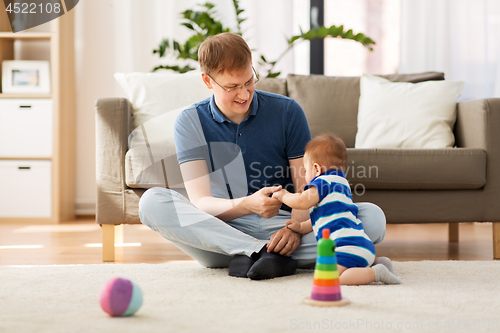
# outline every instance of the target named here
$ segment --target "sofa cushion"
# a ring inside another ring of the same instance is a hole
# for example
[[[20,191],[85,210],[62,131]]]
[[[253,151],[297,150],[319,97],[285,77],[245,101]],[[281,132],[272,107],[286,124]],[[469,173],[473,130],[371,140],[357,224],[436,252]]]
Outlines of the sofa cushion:
[[[256,89],[262,90],[264,91],[282,95],[285,96],[287,95],[286,79],[272,78],[261,78],[257,84]]]
[[[486,182],[486,152],[481,149],[458,148],[438,149],[350,149],[348,151],[348,158],[346,174],[356,194],[365,189],[394,190],[430,190],[475,189],[482,188]],[[134,147],[127,152],[125,162],[126,184],[132,188],[168,187],[173,188],[183,188],[183,183],[173,145],[170,147],[163,145],[143,145]]]
[[[157,73],[144,73],[140,72],[130,73],[115,73],[115,78],[124,90],[128,99],[132,105],[132,121],[131,128],[133,129],[155,117],[170,111],[196,103],[211,96],[213,92],[203,83],[200,71],[194,71],[183,74],[159,72]]]
[[[385,189],[389,190],[436,189],[446,190],[459,189],[477,189],[483,187],[486,182],[486,152],[481,149],[460,148],[430,149],[348,149],[348,158],[346,175],[352,185],[357,192],[363,189]]]
[[[320,75],[294,75],[290,74],[287,78],[287,86],[288,96],[297,101],[302,107],[307,117],[312,136],[327,132],[332,132],[339,136],[345,143],[348,148],[353,148],[355,144],[355,138],[357,130],[357,122],[358,106],[360,94],[360,77],[331,77]],[[428,73],[410,74],[402,74],[382,75],[380,76],[394,82],[410,82],[414,83],[432,80],[444,80],[444,74],[436,72],[426,72]],[[335,100],[335,105],[330,102]]]
[[[381,77],[366,74],[361,77],[360,84],[360,95],[358,115],[358,130],[356,135],[355,148],[444,148],[453,147],[455,141],[453,130],[457,112],[456,101],[461,94],[464,81],[430,81],[417,83],[399,82],[393,82]]]
[[[145,188],[158,187],[183,188],[183,180],[180,171],[175,150],[174,142],[172,140],[171,144],[167,144],[137,145],[127,151],[125,158],[125,181],[127,186],[131,188]]]

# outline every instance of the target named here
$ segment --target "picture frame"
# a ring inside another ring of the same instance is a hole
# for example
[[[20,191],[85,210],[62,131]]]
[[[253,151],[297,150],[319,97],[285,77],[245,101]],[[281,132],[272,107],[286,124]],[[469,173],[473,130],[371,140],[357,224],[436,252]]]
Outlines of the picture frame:
[[[49,94],[51,91],[50,68],[48,61],[37,61],[15,60],[4,60],[2,63],[2,93],[37,94]]]

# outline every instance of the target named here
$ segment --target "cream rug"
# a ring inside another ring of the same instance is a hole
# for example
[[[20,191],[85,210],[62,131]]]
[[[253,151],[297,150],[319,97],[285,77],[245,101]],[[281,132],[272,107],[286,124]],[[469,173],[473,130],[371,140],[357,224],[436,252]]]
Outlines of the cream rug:
[[[195,263],[115,265],[29,266],[0,266],[0,332],[253,332],[463,332],[500,331],[500,261],[424,261],[420,262],[394,262],[395,269],[404,281],[402,285],[378,285],[342,287],[342,294],[352,302],[348,306],[336,308],[318,308],[303,304],[301,300],[311,292],[313,271],[301,270],[293,276],[264,281],[254,281],[229,277],[226,269],[206,269]],[[98,299],[100,289],[104,282],[113,277],[123,277],[135,281],[143,291],[144,304],[135,316],[127,318],[111,318],[101,310]]]

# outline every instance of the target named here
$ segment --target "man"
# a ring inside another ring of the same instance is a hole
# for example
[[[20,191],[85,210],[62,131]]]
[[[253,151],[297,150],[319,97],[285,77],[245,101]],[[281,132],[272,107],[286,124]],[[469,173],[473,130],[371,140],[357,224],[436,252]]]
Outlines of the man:
[[[175,138],[178,160],[189,200],[173,190],[162,188],[149,189],[142,197],[139,206],[139,213],[142,222],[165,237],[206,267],[228,267],[230,276],[265,279],[294,274],[297,267],[311,267],[316,262],[316,241],[313,233],[302,236],[285,227],[287,220],[304,221],[309,218],[308,210],[293,210],[283,204],[271,194],[284,188],[292,192],[301,191],[305,184],[303,165],[304,147],[311,138],[306,118],[300,106],[291,98],[254,90],[258,77],[253,68],[251,51],[242,37],[229,33],[223,33],[209,38],[199,46],[199,59],[203,80],[207,87],[213,90],[213,96],[184,110],[177,118],[175,126]],[[385,217],[381,209],[371,203],[359,204],[359,217],[373,242],[377,242],[383,239],[385,232]]]

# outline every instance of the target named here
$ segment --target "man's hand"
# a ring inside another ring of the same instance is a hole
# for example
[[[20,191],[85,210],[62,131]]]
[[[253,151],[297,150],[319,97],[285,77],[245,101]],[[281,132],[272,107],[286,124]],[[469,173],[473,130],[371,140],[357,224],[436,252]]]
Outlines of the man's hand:
[[[282,255],[287,256],[291,255],[300,244],[301,240],[301,236],[297,233],[293,231],[286,227],[284,227],[276,232],[271,236],[269,244],[267,246],[267,253],[273,252],[273,251]]]
[[[278,214],[282,204],[277,198],[269,197],[269,195],[277,191],[281,190],[281,186],[273,186],[271,187],[265,187],[245,198],[243,203],[249,214],[256,214],[264,218],[270,218],[275,216]]]

